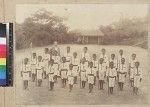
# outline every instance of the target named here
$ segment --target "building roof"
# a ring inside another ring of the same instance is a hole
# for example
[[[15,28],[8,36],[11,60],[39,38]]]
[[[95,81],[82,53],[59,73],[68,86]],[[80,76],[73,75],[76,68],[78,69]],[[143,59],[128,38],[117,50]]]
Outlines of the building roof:
[[[99,30],[74,30],[76,31],[72,31],[78,33],[79,35],[77,36],[82,36],[80,35],[85,36],[104,36],[104,34]]]

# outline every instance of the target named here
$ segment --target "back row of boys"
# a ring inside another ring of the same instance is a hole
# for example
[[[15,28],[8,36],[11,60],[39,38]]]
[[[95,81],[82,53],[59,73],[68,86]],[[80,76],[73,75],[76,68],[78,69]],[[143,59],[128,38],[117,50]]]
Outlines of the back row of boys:
[[[88,48],[84,46],[84,51],[81,55],[80,59],[76,56],[78,56],[76,52],[73,53],[73,56],[70,51],[70,47],[67,47],[67,52],[61,56],[60,57],[60,52],[56,49],[55,48],[49,52],[49,48],[45,48],[45,54],[42,58],[42,56],[37,56],[36,53],[32,53],[30,62],[28,58],[26,58],[23,62],[22,75],[24,82],[24,88],[26,89],[28,85],[28,81],[30,80],[30,74],[32,78],[32,82],[36,80],[37,85],[41,87],[42,81],[42,79],[47,78],[48,78],[49,82],[49,89],[53,91],[54,83],[57,83],[57,78],[61,76],[62,82],[62,87],[66,86],[67,79],[68,81],[69,87],[69,91],[71,91],[73,87],[74,84],[77,84],[77,79],[79,75],[80,79],[80,87],[84,89],[87,81],[89,84],[89,92],[92,92],[93,86],[96,85],[96,79],[98,79],[98,87],[99,89],[103,89],[103,85],[105,80],[105,77],[108,82],[108,89],[111,94],[113,93],[113,88],[115,85],[116,80],[121,91],[123,90],[123,86],[125,82],[127,73],[129,74],[129,79],[130,83],[133,88],[133,91],[136,95],[142,78],[141,70],[139,68],[139,64],[141,64],[137,61],[136,54],[133,53],[131,56],[131,60],[129,62],[129,67],[127,67],[126,60],[126,59],[123,54],[123,50],[119,50],[119,55],[117,59],[115,58],[115,54],[111,54],[111,57],[108,61],[108,57],[106,55],[106,50],[103,48],[101,51],[102,53],[98,59],[96,54],[93,54],[91,58],[88,52]]]

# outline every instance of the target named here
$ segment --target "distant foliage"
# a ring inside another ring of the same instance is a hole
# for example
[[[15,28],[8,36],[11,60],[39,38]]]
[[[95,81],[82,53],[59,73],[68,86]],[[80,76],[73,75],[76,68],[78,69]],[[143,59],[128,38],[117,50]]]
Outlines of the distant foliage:
[[[68,28],[67,26],[63,24],[64,19],[60,17],[56,16],[51,12],[49,12],[45,10],[40,10],[33,14],[29,17],[25,19],[25,21],[21,24],[16,24],[16,47],[17,49],[28,48],[29,46],[32,41],[33,47],[40,46],[48,45],[52,43],[53,43],[54,40],[57,40],[59,42],[63,42],[67,41],[68,32]]]
[[[79,41],[79,36],[81,35],[76,32],[68,31],[68,27],[63,23],[65,19],[61,17],[55,15],[51,12],[42,9],[29,16],[31,17],[26,18],[24,22],[20,24],[16,24],[16,49],[18,49],[29,48],[31,43],[33,47],[36,47],[48,45],[52,44],[54,41],[58,41],[58,43],[77,43],[81,44],[81,41]],[[130,20],[128,19],[124,19],[106,26],[101,26],[100,25],[99,30],[101,30],[104,35],[101,44],[108,45],[134,45],[139,46],[143,48],[147,48],[148,32],[148,24],[147,26],[148,21],[148,17],[145,18],[135,19]],[[144,44],[139,44],[142,43]]]
[[[140,45],[136,45],[141,47],[143,48],[147,48],[147,43],[145,42],[148,42],[148,17],[144,17],[146,18],[132,19],[124,19],[110,25],[104,26],[100,26],[99,29],[100,30],[105,34],[104,39],[102,44],[106,44],[107,46],[107,44],[128,45],[134,45],[138,44]],[[143,44],[139,44],[139,43],[143,43]]]

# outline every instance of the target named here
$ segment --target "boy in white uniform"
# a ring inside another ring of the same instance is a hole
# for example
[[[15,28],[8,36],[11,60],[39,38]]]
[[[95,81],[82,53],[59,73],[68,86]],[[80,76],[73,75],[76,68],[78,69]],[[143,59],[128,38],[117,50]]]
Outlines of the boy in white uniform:
[[[67,77],[67,72],[69,68],[69,66],[67,62],[66,61],[66,57],[62,57],[62,62],[60,66],[60,74],[62,81],[62,87],[63,89],[66,85]]]
[[[69,69],[67,73],[68,80],[69,88],[69,92],[71,92],[73,87],[74,82],[73,69],[73,64],[70,64],[69,67]]]
[[[109,62],[113,62],[114,64],[114,69],[115,67],[117,71],[118,68],[117,63],[117,59],[115,58],[115,54],[111,54],[111,58],[110,58]]]
[[[47,75],[49,83],[49,89],[50,91],[53,90],[54,86],[54,71],[55,73],[54,60],[52,59],[47,63],[49,63],[48,66],[48,71]]]
[[[86,71],[87,67],[86,69],[86,63],[85,65],[86,59],[84,57],[81,61],[80,70],[80,87],[85,88],[85,86],[87,79]]]
[[[59,67],[60,63],[60,56],[59,56],[57,51],[54,51],[54,55],[50,58],[54,60],[54,65],[53,63],[54,69],[54,81],[57,82],[57,78],[60,77]]]
[[[30,66],[28,58],[25,58],[23,63],[22,68],[21,75],[23,79],[23,85],[24,89],[27,89],[28,85],[28,81],[30,80],[31,72],[31,66]]]
[[[88,77],[89,91],[89,93],[91,93],[93,89],[94,81],[94,75],[93,62],[89,62],[89,67],[87,71]]]
[[[54,47],[53,45],[52,49],[50,49],[51,54],[53,54],[54,51],[57,51],[59,57],[60,55],[60,49],[58,45],[58,42],[56,41],[54,41]]]
[[[79,59],[77,57],[77,53],[75,52],[74,51],[72,60],[73,68],[73,72],[74,80],[74,84],[77,84],[77,78],[79,74],[79,64],[80,66]]]
[[[111,58],[110,58],[109,62],[113,62],[115,64],[113,65],[116,70],[116,72],[115,76],[117,77],[117,73],[118,69],[117,60],[115,57],[115,54],[111,54]],[[117,79],[117,78],[116,77],[116,79]]]
[[[112,62],[109,63],[109,68],[108,72],[107,76],[108,74],[108,85],[110,94],[113,94],[113,88],[115,87],[116,73],[116,69],[114,67],[114,63]]]
[[[38,61],[36,67],[37,81],[37,85],[40,86],[42,85],[42,80],[44,68],[42,60],[42,56],[38,56]]]
[[[45,48],[45,52],[43,58],[44,69],[43,73],[43,77],[45,80],[46,76],[46,75],[48,67],[48,62],[50,59],[49,49],[47,48]]]
[[[124,55],[123,56],[124,52],[121,48],[119,51],[119,55],[117,61],[118,59],[117,63],[118,61],[118,68],[120,63],[121,65],[121,60],[123,57],[126,61],[126,59]]]
[[[68,66],[70,64],[72,59],[72,55],[70,51],[70,47],[68,45],[67,47],[67,52],[65,52],[64,57],[66,57],[66,63],[68,63]]]
[[[108,58],[106,54],[106,50],[103,48],[101,51],[100,58],[98,59],[103,58],[104,59],[103,64],[104,67],[105,65],[106,70],[105,73],[105,77],[106,75],[107,69],[109,65],[108,66],[109,63]]]
[[[31,58],[31,68],[32,78],[32,82],[34,82],[36,78],[36,70],[37,58],[36,53],[32,53]]]
[[[102,89],[103,91],[104,78],[105,80],[106,65],[105,67],[103,61],[105,60],[102,58],[100,58],[99,62],[98,75],[98,80],[99,78],[98,85],[98,89]]]
[[[118,74],[119,71],[118,70],[121,68],[119,68],[121,64],[121,59],[124,58],[126,60],[125,56],[122,54],[124,53],[122,49],[119,50],[119,55],[117,59],[117,79],[118,81],[119,77],[119,72]],[[119,81],[116,82],[118,82],[118,86],[119,85]]]
[[[129,64],[129,78],[131,86],[132,88],[133,86],[133,79],[135,66],[135,62],[137,62],[136,54],[133,53],[131,56],[131,58]]]
[[[85,65],[86,65],[85,69],[87,69],[89,64],[90,58],[90,56],[88,52],[88,48],[86,47],[84,47],[84,48],[83,52],[84,51],[81,55],[81,61],[84,57],[85,59]]]
[[[140,68],[139,67],[140,63],[139,62],[135,62],[134,76],[134,80],[133,89],[133,94],[134,92],[137,96],[138,92],[138,90],[140,86],[142,79],[142,72]]]
[[[127,72],[127,68],[125,63],[125,59],[123,57],[121,60],[121,65],[120,65],[118,70],[119,82],[118,80],[119,84],[118,84],[121,92],[123,89],[123,85],[124,85]]]
[[[93,68],[94,80],[94,85],[96,85],[96,78],[98,71],[98,62],[96,54],[93,54],[92,56]]]

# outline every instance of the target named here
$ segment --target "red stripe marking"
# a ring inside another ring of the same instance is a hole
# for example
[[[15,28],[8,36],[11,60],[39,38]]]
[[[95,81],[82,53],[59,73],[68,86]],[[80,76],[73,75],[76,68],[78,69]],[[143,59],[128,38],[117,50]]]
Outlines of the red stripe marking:
[[[6,51],[6,45],[1,45],[0,43],[0,51]]]
[[[6,58],[6,51],[0,51],[0,58]]]

